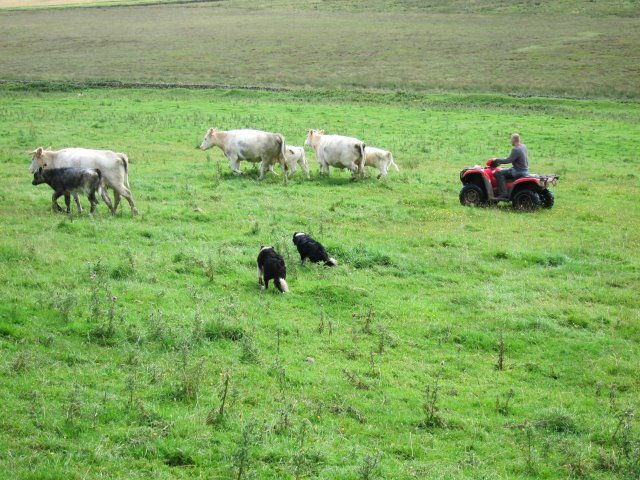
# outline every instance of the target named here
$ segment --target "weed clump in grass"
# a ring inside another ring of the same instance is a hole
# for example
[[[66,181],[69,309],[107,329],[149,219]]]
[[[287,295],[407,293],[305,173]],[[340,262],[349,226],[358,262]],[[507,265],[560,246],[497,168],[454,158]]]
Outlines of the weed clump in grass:
[[[227,401],[227,397],[229,392],[229,385],[231,377],[230,371],[224,371],[223,378],[221,388],[219,395],[220,403],[219,407],[216,411],[212,409],[209,413],[207,417],[207,424],[211,425],[216,424],[222,423],[224,420],[224,414]]]
[[[496,403],[495,408],[498,413],[505,416],[509,415],[510,409],[510,401],[514,398],[515,394],[514,390],[511,389],[504,395],[503,399],[496,397]]]
[[[561,408],[553,408],[544,412],[534,424],[538,428],[546,430],[553,433],[566,433],[573,434],[579,431],[575,417]]]
[[[116,306],[117,298],[111,291],[110,287],[106,279],[106,269],[102,263],[101,257],[94,265],[90,267],[89,275],[90,281],[90,308],[89,317],[94,326],[88,333],[88,337],[92,340],[105,345],[112,344],[116,335],[116,321],[122,321],[124,316],[122,313],[118,314]]]
[[[179,448],[178,450],[167,452],[163,455],[164,459],[163,460],[167,466],[176,467],[194,466],[196,463],[192,456],[187,452]]]
[[[204,337],[210,340],[223,340],[238,341],[245,337],[246,333],[243,327],[232,325],[230,325],[223,321],[218,319],[219,320],[208,321],[204,327]]]
[[[16,354],[11,362],[10,366],[10,370],[16,374],[20,374],[30,369],[32,365],[33,360],[33,356],[30,352],[26,351],[21,351]]]
[[[241,352],[240,357],[240,361],[244,363],[253,363],[257,364],[260,363],[260,352],[259,348],[254,339],[252,335],[244,335],[241,337],[240,344]]]
[[[174,399],[185,400],[197,400],[204,375],[204,359],[194,359],[192,364],[189,359],[190,347],[192,346],[185,342],[182,347],[181,352],[181,359],[179,371],[179,380],[177,388],[174,395]]]
[[[69,323],[71,319],[73,311],[77,303],[77,296],[71,292],[62,294],[55,292],[49,301],[49,307],[57,311],[60,315],[65,323]]]
[[[378,451],[378,452],[371,454],[366,455],[363,459],[358,469],[358,480],[372,480],[377,477],[377,468],[382,457],[382,453]]]
[[[419,426],[423,428],[446,428],[446,423],[440,414],[439,398],[440,390],[440,379],[444,369],[444,364],[441,364],[441,367],[436,374],[434,378],[433,384],[425,386],[424,400],[422,407],[424,418]]]
[[[237,473],[236,478],[238,480],[245,478],[250,467],[254,449],[258,445],[260,438],[259,425],[254,419],[250,419],[242,428],[241,435],[237,443],[236,450],[233,456],[233,466]]]

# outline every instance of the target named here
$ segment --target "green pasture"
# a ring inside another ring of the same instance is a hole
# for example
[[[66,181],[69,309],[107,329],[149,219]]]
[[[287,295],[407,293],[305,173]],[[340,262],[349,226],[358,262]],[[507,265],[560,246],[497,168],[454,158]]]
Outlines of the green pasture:
[[[640,110],[636,102],[526,98],[488,95],[304,91],[273,93],[227,90],[38,90],[6,85],[0,89],[0,373],[0,472],[15,479],[148,478],[318,478],[322,479],[639,478],[640,432],[638,420],[640,214],[639,193]],[[295,176],[285,186],[280,175],[258,183],[255,168],[243,164],[247,176],[233,176],[220,150],[195,150],[209,126],[224,129],[248,127],[281,132],[291,145],[302,145],[307,127],[356,136],[369,144],[392,150],[400,170],[379,182],[374,175],[351,184],[348,173],[333,170],[330,178],[319,177],[311,150],[312,179]],[[30,185],[28,151],[48,145],[106,148],[129,154],[130,182],[141,215],[133,217],[125,204],[113,219],[101,203],[95,216],[52,214],[48,187]],[[458,204],[459,169],[509,152],[509,134],[519,131],[529,149],[532,172],[561,174],[554,209],[521,215],[507,207],[468,209]],[[261,244],[272,244],[286,257],[290,293],[259,292],[254,261]],[[290,235],[302,229],[322,241],[340,264],[334,269],[300,264]]]
[[[637,1],[595,2],[571,1],[386,1],[256,1],[237,0],[231,1],[107,7],[0,10],[0,80],[71,81],[77,82],[104,81],[270,86],[275,87],[364,89],[412,91],[502,92],[511,94],[599,98],[637,98],[640,94],[638,78],[640,61],[640,8]]]

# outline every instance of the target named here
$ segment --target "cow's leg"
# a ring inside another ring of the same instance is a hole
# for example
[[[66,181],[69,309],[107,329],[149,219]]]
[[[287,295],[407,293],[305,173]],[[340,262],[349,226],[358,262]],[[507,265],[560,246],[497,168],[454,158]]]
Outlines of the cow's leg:
[[[64,197],[66,209],[66,213],[69,214],[71,210],[71,201],[70,194],[65,192]]]
[[[58,212],[63,211],[62,209],[57,202],[58,198],[64,194],[61,192],[55,191],[52,196],[52,210]]]
[[[113,191],[114,193],[114,198],[113,211],[115,215],[115,213],[121,200],[121,196],[119,192],[118,191],[114,189]]]
[[[130,205],[131,209],[134,214],[138,213],[137,207],[136,209],[134,201],[132,194],[128,188],[127,189],[124,185],[120,185],[116,187],[114,187],[114,191],[120,192],[119,193],[119,194],[126,198]],[[114,210],[115,212],[115,208],[114,206]]]
[[[358,170],[358,168],[356,164],[352,162],[348,169],[350,169],[352,174],[351,179],[351,181],[355,181],[357,176]]]
[[[307,163],[302,161],[301,160],[300,165],[308,180],[310,177],[309,168]],[[295,164],[294,167],[295,169]],[[295,170],[294,171],[295,173]]]
[[[82,213],[82,211],[83,211],[80,203],[78,194],[76,193],[73,194],[75,202],[77,206],[78,213]]]
[[[230,156],[228,158],[230,166],[233,172],[238,175],[243,175],[243,172],[239,169],[240,161],[237,156]]]
[[[101,197],[105,203],[108,207],[112,215],[115,215],[115,209],[107,193],[105,188],[101,187],[100,189],[100,193]],[[118,202],[120,199],[120,195],[117,191],[114,195],[114,197],[117,193]]]
[[[95,191],[92,191],[88,196],[91,206],[90,210],[90,214],[93,214],[95,211],[97,203],[97,199],[95,195]]]

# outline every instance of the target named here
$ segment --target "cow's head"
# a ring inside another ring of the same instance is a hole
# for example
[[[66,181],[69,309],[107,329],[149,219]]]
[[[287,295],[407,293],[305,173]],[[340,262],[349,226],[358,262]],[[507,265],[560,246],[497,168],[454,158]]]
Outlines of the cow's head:
[[[30,153],[32,156],[32,160],[31,164],[29,168],[30,173],[36,173],[38,169],[46,166],[45,151],[42,147],[38,147],[38,148]]]
[[[199,148],[204,151],[213,146],[217,144],[217,138],[218,128],[209,128],[205,135],[205,136]]]
[[[43,172],[43,168],[39,167],[34,173],[33,178],[32,185],[38,185],[46,182],[44,178]]]
[[[311,129],[307,130],[307,137],[304,143],[304,145],[310,146],[314,146],[315,143],[320,136],[324,134],[324,130],[320,130]]]

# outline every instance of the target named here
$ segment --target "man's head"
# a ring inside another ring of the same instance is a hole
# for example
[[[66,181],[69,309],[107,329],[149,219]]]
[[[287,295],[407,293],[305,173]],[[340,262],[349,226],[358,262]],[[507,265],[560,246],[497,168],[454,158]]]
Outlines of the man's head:
[[[516,146],[520,144],[520,135],[516,133],[513,133],[511,136],[511,142],[512,146]]]

